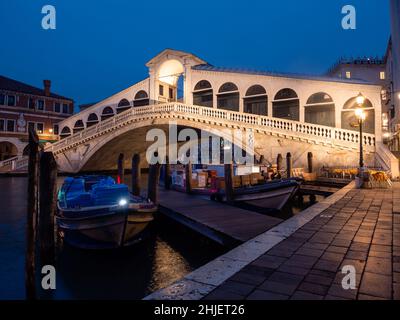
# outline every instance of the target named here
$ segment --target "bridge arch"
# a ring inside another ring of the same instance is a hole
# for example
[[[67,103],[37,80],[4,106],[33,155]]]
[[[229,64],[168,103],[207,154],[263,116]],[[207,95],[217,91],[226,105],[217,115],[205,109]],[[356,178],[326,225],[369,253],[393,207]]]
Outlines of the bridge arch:
[[[66,127],[63,127],[60,133],[60,138],[63,139],[71,135],[71,130],[68,126],[64,126]]]
[[[170,123],[170,119],[166,118],[162,118],[155,121],[150,119],[130,124],[118,130],[118,135],[111,134],[102,136],[101,142],[92,144],[90,148],[79,157],[79,168],[75,168],[74,171],[85,171],[109,169],[115,169],[116,161],[119,153],[124,153],[128,166],[131,156],[135,153],[139,153],[144,160],[147,148],[155,142],[145,142],[148,129],[162,129],[168,137],[168,127]],[[187,128],[191,128],[197,131],[204,130],[202,123],[183,119],[175,119],[178,127],[178,132],[182,129]],[[216,134],[227,141],[232,142],[232,133],[231,129],[221,130],[220,126],[214,128],[207,128],[207,132]],[[243,147],[247,147],[245,141]]]
[[[368,133],[375,134],[375,110],[373,105],[371,101],[367,98],[362,106],[359,106],[356,101],[357,97],[355,96],[346,101],[341,112],[341,120],[342,128],[349,130],[358,131],[359,129],[357,124],[358,122],[357,118],[355,115],[355,109],[359,108],[363,109],[366,115],[366,119],[363,123],[363,132]]]
[[[268,115],[268,98],[266,90],[263,86],[256,84],[258,85],[253,85],[247,89],[244,99],[243,97],[244,103],[244,112],[254,114],[261,115],[265,116]]]
[[[333,100],[331,96],[324,92],[319,92],[311,95],[308,99],[304,108],[305,110],[305,122],[320,125],[326,126],[335,127],[335,105]]]
[[[0,141],[0,161],[6,160],[10,158],[14,157],[18,155],[18,150],[17,146],[13,143],[8,141]]]
[[[217,107],[220,109],[228,110],[233,111],[239,111],[240,97],[239,89],[238,89],[237,85],[231,82],[227,82],[220,86],[220,87],[218,91],[217,100]]]
[[[101,121],[102,121],[114,116],[115,114],[113,108],[109,106],[107,106],[103,108],[101,116]]]
[[[206,80],[202,80],[198,82],[197,82],[193,90],[193,104],[196,105],[208,107],[212,108],[213,106],[213,90],[212,86],[210,82]]]
[[[185,84],[184,81],[183,76],[185,72],[185,67],[183,63],[179,60],[175,58],[170,58],[166,57],[164,61],[160,63],[157,69],[156,76],[156,82],[158,86],[155,89],[157,94],[156,96],[158,101],[162,102],[166,102],[177,101],[181,94],[183,94]]]
[[[297,94],[293,89],[289,88],[285,88],[278,91],[274,98],[274,101],[272,102],[273,112],[273,117],[279,118],[296,121],[299,121],[300,111],[300,102],[299,98]]]
[[[176,86],[179,78],[182,73],[184,73],[185,70],[183,65],[179,60],[175,59],[170,59],[165,61],[159,66],[158,73],[158,80],[162,82],[166,83],[170,85]]]
[[[120,100],[117,106],[117,114],[122,112],[125,111],[131,107],[130,102],[126,99],[125,98]]]
[[[73,133],[76,133],[85,129],[85,126],[83,120],[80,119],[76,121],[73,128]]]
[[[133,104],[134,107],[149,105],[149,97],[146,91],[144,90],[140,90],[135,94]]]
[[[97,114],[95,113],[90,113],[87,118],[86,125],[86,127],[90,127],[97,124],[99,122],[99,118]]]

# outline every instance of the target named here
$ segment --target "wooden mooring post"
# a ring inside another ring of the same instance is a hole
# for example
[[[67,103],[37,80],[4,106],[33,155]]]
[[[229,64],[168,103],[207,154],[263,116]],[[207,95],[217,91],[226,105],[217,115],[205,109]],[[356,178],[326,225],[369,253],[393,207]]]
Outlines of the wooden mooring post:
[[[57,199],[57,165],[52,152],[43,152],[40,157],[40,173],[39,196],[40,202],[39,209],[39,228],[40,250],[41,266],[50,265],[54,266],[55,260],[55,255],[54,216],[56,211]]]
[[[225,164],[224,167],[224,174],[225,190],[226,200],[228,203],[232,203],[234,199],[233,184],[233,164],[231,163],[229,164]]]
[[[192,164],[190,161],[186,164],[185,169],[185,189],[188,194],[192,193]]]
[[[158,185],[160,173],[160,165],[161,164],[157,163],[149,166],[148,183],[148,198],[154,203],[158,203]]]
[[[140,155],[138,154],[134,154],[132,158],[132,166],[131,170],[132,180],[132,193],[136,196],[140,196],[140,182],[141,176],[140,159]]]
[[[287,174],[287,178],[291,178],[292,176],[292,157],[290,152],[288,152],[286,157],[286,161],[287,165],[286,163]]]
[[[171,186],[171,167],[169,162],[169,158],[170,157],[166,156],[166,160],[164,170],[164,187],[166,190],[170,190]]]
[[[311,173],[309,174],[313,173],[313,154],[312,152],[308,152],[307,158],[308,162],[308,173]]]
[[[25,269],[25,282],[26,296],[27,300],[36,300],[35,277],[35,254],[36,232],[36,228],[38,209],[39,162],[39,139],[35,131],[29,129],[29,152],[28,175],[28,195],[27,214],[26,237],[26,246]]]
[[[122,153],[120,153],[118,158],[118,162],[117,166],[118,170],[117,177],[117,183],[120,184],[124,183],[124,154]]]
[[[277,159],[277,177],[279,178],[281,177],[281,173],[283,161],[283,158],[281,154],[278,154]]]

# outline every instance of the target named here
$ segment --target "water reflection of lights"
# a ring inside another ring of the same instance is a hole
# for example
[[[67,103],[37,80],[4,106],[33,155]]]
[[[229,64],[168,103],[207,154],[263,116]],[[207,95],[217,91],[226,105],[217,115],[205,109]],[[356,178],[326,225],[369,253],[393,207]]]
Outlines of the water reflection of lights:
[[[155,249],[155,254],[154,258],[152,280],[151,282],[153,287],[149,290],[154,291],[165,287],[189,273],[191,269],[187,261],[175,250],[164,241],[157,241]]]

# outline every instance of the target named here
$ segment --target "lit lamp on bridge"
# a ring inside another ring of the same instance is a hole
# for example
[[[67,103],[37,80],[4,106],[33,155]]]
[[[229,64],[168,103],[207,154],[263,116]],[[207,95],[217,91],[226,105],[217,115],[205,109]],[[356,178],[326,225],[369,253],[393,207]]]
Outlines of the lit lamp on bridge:
[[[363,109],[363,106],[365,101],[365,97],[360,93],[356,98],[356,102],[358,106],[359,107],[355,109],[355,116],[356,116],[358,120],[359,132],[360,152],[359,167],[359,175],[361,182],[363,178],[364,159],[363,158],[363,123],[366,119],[366,114]]]

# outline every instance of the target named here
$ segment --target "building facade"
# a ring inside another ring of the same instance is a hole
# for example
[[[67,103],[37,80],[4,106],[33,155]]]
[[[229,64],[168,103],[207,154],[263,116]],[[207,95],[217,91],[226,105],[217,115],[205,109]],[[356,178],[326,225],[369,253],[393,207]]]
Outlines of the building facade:
[[[74,103],[72,99],[61,96],[51,92],[51,84],[50,80],[43,80],[44,88],[37,88],[29,85],[0,75],[0,161],[6,160],[13,157],[27,154],[28,134],[29,127],[37,131],[41,143],[52,142],[58,140],[59,130],[59,122],[69,117],[73,114]]]
[[[391,150],[396,152],[397,155],[400,150],[400,0],[390,0],[391,22],[391,36],[385,58],[387,78],[387,82],[384,88],[384,98],[385,100],[384,107],[387,111],[388,117],[388,125],[389,131],[387,135],[388,144]]]

